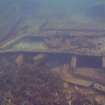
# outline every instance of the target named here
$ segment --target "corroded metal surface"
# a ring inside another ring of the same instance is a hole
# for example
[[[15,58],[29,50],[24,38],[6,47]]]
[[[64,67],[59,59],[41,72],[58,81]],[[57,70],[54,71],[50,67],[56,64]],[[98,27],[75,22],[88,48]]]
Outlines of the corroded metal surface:
[[[28,36],[22,36],[19,38],[13,39],[5,43],[1,46],[1,51],[0,49],[1,53],[3,51],[30,51],[43,52],[47,52],[54,53],[52,52],[66,53],[70,53],[82,55],[89,55],[100,56],[104,56],[105,54],[105,38],[104,34],[99,36],[73,36],[69,34],[67,35],[64,34],[66,33],[58,32],[54,34],[50,36],[51,35],[46,35],[42,36],[43,35],[35,36],[34,35]],[[33,43],[27,40],[26,41],[25,43],[24,39],[28,39],[26,38],[32,39],[36,39],[38,38],[42,40],[42,41],[37,44],[37,47],[39,43],[39,47],[41,45],[43,50],[40,50],[40,48],[39,49],[35,47],[31,48],[31,47],[28,48],[29,45],[34,46],[32,45],[38,42],[34,41],[33,42]],[[13,46],[17,46],[19,44],[20,46],[20,43],[23,43],[23,47],[21,44],[21,48],[17,47],[19,48],[13,48]],[[24,45],[27,44],[27,48],[25,49]],[[44,47],[46,46],[46,48],[43,48],[42,47]],[[48,33],[50,34],[50,32]],[[5,50],[2,50],[3,49]]]

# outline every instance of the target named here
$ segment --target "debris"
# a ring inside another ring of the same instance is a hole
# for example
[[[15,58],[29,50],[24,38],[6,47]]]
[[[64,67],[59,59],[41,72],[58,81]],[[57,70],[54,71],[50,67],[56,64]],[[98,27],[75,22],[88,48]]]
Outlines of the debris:
[[[24,63],[24,56],[22,55],[18,55],[16,58],[16,63],[19,67],[20,66]]]

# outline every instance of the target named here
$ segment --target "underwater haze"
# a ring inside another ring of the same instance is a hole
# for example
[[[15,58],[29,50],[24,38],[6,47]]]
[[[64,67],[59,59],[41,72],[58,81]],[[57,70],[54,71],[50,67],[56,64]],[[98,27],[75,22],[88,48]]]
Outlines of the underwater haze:
[[[33,32],[34,33],[38,32],[39,30],[40,25],[47,21],[50,26],[53,24],[56,25],[58,24],[62,26],[62,24],[66,26],[67,26],[67,23],[70,23],[79,25],[79,26],[85,23],[90,25],[93,24],[97,24],[97,26],[104,27],[105,25],[105,1],[103,0],[15,0],[17,1],[11,0],[0,0],[0,41],[3,41],[1,40],[6,39],[5,36],[8,36],[8,38],[11,34],[20,35],[24,33],[24,32],[29,34]]]
[[[105,105],[105,0],[0,0],[0,105]]]

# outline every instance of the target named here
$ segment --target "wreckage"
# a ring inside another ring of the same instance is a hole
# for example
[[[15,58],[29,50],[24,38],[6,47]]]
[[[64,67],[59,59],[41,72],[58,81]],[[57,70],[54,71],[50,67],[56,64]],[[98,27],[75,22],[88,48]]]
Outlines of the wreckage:
[[[69,105],[77,105],[76,101],[77,102],[82,104],[80,105],[85,105],[83,104],[90,105],[99,105],[97,104],[104,105],[105,103],[105,63],[104,50],[103,45],[104,47],[104,43],[99,37],[99,36],[93,38],[94,40],[91,39],[91,36],[82,36],[84,37],[76,36],[72,36],[68,35],[64,37],[64,32],[63,35],[61,30],[59,35],[59,31],[55,33],[54,36],[42,36],[44,37],[38,36],[24,36],[11,41],[3,45],[5,47],[1,47],[0,53],[19,53],[19,56],[17,56],[16,61],[17,67],[18,65],[20,69],[22,64],[23,66],[24,64],[24,59],[27,59],[27,56],[24,57],[24,54],[21,54],[21,52],[28,52],[37,53],[35,56],[31,57],[30,61],[34,62],[34,65],[40,66],[44,64],[49,66],[49,60],[48,55],[54,55],[52,54],[59,55],[61,54],[68,55],[69,62],[65,63],[65,61],[62,65],[64,66],[59,65],[53,66],[50,68],[53,74],[58,76],[64,83],[64,92],[69,103]],[[36,38],[41,40],[41,42],[35,42],[35,40]],[[55,63],[60,62],[60,60],[56,61],[57,59],[51,62]],[[34,43],[35,44],[39,45],[39,47],[34,47]],[[63,41],[65,46],[60,46],[62,45],[61,41]],[[27,48],[23,46],[26,44],[26,45],[30,44],[29,45]],[[83,99],[84,100],[79,99],[78,95]],[[72,100],[72,102],[70,97],[75,98]],[[56,38],[56,43],[53,42]],[[88,41],[86,41],[87,39],[88,37]],[[22,46],[20,46],[20,42]],[[53,43],[56,44],[54,46]],[[52,56],[50,59],[53,58]],[[104,38],[103,35],[102,38]],[[78,39],[78,44],[77,42]],[[85,44],[83,43],[86,42]],[[32,40],[33,38],[33,42]]]

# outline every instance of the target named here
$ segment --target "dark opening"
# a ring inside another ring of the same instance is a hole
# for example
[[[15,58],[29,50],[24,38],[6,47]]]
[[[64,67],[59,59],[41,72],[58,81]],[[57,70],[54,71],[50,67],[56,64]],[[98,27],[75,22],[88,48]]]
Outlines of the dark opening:
[[[102,68],[102,57],[96,56],[78,56],[77,59],[77,67],[84,67],[97,68]]]

